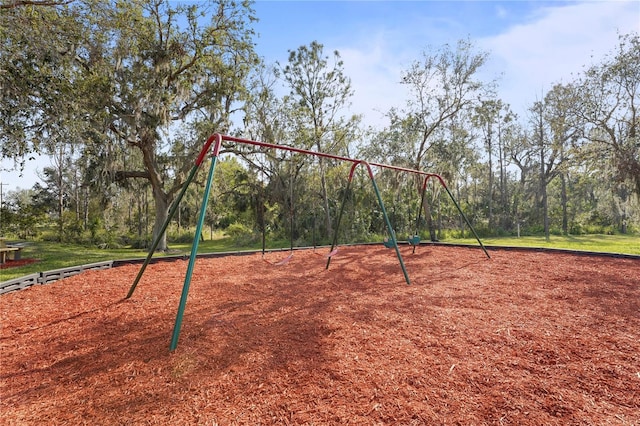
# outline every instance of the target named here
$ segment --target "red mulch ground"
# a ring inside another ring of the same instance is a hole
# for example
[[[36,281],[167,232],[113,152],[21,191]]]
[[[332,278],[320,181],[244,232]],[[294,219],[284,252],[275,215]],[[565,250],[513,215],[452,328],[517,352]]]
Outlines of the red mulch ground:
[[[26,259],[14,260],[8,260],[4,263],[0,265],[0,269],[6,269],[14,267],[22,266],[37,262],[39,260],[35,259],[27,258]]]
[[[286,266],[269,266],[256,255],[197,260],[177,351],[168,350],[187,262],[151,264],[131,300],[123,300],[140,266],[133,265],[81,274],[58,282],[0,296],[1,316],[0,424],[91,424],[218,425],[299,424],[419,425],[423,424],[618,425],[640,424],[640,261],[542,252],[493,251],[491,261],[475,248],[421,247],[415,256],[403,247],[412,285],[406,286],[393,251],[375,247],[344,247],[326,272],[323,257],[299,251]]]

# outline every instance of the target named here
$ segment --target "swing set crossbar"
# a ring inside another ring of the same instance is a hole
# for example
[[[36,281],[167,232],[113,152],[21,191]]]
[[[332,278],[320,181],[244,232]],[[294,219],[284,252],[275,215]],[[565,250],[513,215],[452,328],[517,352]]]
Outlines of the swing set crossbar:
[[[428,180],[433,177],[441,184],[473,233],[486,256],[490,257],[486,249],[445,183],[443,178],[437,174],[391,165],[377,163],[289,146],[251,140],[215,133],[208,138],[201,150],[182,188],[169,210],[168,215],[147,256],[126,297],[127,299],[131,297],[153,255],[158,244],[174,215],[181,200],[199,168],[210,150],[212,159],[206,184],[197,225],[179,305],[170,346],[171,351],[176,349],[194,266],[197,255],[199,238],[201,234],[216,164],[223,142],[256,146],[263,148],[286,151],[347,162],[352,164],[345,193],[336,224],[332,245],[327,257],[326,269],[328,269],[332,258],[338,251],[337,246],[338,230],[344,209],[347,193],[357,166],[361,165],[366,168],[372,183],[390,235],[395,235],[384,206],[375,178],[372,167],[377,167],[424,176],[421,192],[423,202]],[[395,238],[390,241],[394,248],[407,284],[411,283]],[[276,264],[283,264],[291,260],[293,253]]]
[[[308,155],[341,161],[360,164],[365,162],[363,160],[305,149],[284,145],[275,144],[266,142],[256,141],[235,137],[224,135],[222,135],[220,143],[226,142],[225,141],[271,149],[282,150]],[[436,178],[438,180],[444,185],[444,180],[440,175],[433,173],[397,166],[373,162],[366,162],[371,166],[398,171]],[[212,135],[209,140],[213,139]]]

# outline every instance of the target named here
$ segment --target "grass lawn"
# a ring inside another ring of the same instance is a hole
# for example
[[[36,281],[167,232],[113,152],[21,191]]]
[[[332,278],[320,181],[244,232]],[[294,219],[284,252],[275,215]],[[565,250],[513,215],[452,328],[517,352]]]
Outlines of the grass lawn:
[[[129,248],[115,249],[102,249],[70,244],[63,244],[48,242],[33,242],[28,244],[23,251],[22,258],[35,258],[38,262],[19,267],[4,269],[0,269],[0,282],[33,273],[66,267],[109,260],[144,258],[148,254],[144,251]],[[543,237],[506,237],[481,239],[486,246],[505,246],[558,248],[589,251],[618,253],[640,255],[640,236],[616,235],[585,235],[583,236],[552,236],[548,241]],[[259,245],[238,247],[230,238],[221,237],[200,242],[198,253],[205,253],[254,249],[259,249]],[[169,243],[170,251],[166,253],[158,253],[153,257],[171,256],[189,254],[191,249],[191,243]],[[476,239],[450,239],[442,242],[470,244],[477,244]],[[286,247],[288,243],[282,242],[281,246],[272,241],[271,247]]]
[[[5,269],[0,269],[0,282],[37,272],[52,270],[72,266],[110,260],[145,258],[148,253],[144,250],[127,248],[113,249],[104,249],[73,244],[37,241],[27,243],[21,254],[22,259],[35,259],[39,261],[24,266]],[[200,241],[198,253],[233,251],[243,249],[249,249],[250,247],[237,248],[229,238],[217,238],[212,240]],[[189,254],[191,250],[191,243],[170,243],[168,252],[155,254],[154,257],[171,256]]]
[[[556,236],[552,235],[548,241],[544,236],[508,237],[482,238],[482,242],[486,246],[532,247],[539,248],[549,248],[579,250],[585,251],[618,253],[625,254],[640,255],[640,236],[634,235],[606,235],[597,234],[593,235],[571,236]],[[475,239],[466,238],[464,239],[450,239],[442,242],[470,244],[478,244]]]

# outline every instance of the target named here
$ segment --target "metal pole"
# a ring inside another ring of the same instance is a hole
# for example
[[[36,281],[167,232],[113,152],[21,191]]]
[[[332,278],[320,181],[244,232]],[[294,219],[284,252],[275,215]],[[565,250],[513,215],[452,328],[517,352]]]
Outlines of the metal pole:
[[[201,233],[206,213],[212,183],[219,150],[221,144],[217,142],[214,148],[209,173],[206,184],[201,207],[200,214],[195,233],[187,270],[184,283],[178,310],[175,323],[170,346],[171,351],[175,350],[177,346],[182,321],[194,267],[197,256],[197,252]]]
[[[172,205],[168,213],[168,216],[163,225],[159,233],[154,240],[145,260],[134,281],[126,297],[127,299],[131,297],[137,286],[156,249],[171,220],[177,211],[179,204],[185,193],[189,184],[190,184],[198,169],[198,166],[194,165],[179,194]]]
[[[343,214],[344,208],[352,180],[354,173],[356,166],[357,168],[358,163],[353,163],[350,172],[347,184],[341,205],[336,223],[332,245],[329,253],[332,253],[337,245],[338,233],[339,228]],[[327,259],[326,269],[328,269],[331,261],[332,256],[329,256]]]
[[[418,235],[421,218],[422,210],[423,209],[426,190],[426,187],[429,176],[428,176],[426,177],[425,177],[421,191],[421,200],[420,205],[418,211],[418,215],[417,217],[415,231],[416,235]],[[414,244],[412,253],[415,253],[416,245],[415,246]]]
[[[410,280],[402,257],[399,249],[396,237],[386,211],[384,204],[372,171],[370,165],[366,162],[362,161],[361,163],[367,167],[374,189],[376,195],[386,223],[389,234],[392,238],[396,254],[400,264],[404,276],[407,284],[410,285]]]
[[[487,257],[490,258],[490,256],[470,222],[465,215],[450,191],[440,176],[436,175],[433,176],[437,177],[451,199],[459,212],[471,230],[479,244],[482,249]]]
[[[203,159],[211,144],[215,140],[215,135],[212,135],[207,141],[202,149],[183,186],[179,194],[172,205],[168,213],[168,216],[159,233],[153,242],[148,254],[131,287],[126,297],[126,299],[130,298],[135,290],[158,245],[170,222],[177,210],[180,202],[184,195],[189,185],[193,179]]]

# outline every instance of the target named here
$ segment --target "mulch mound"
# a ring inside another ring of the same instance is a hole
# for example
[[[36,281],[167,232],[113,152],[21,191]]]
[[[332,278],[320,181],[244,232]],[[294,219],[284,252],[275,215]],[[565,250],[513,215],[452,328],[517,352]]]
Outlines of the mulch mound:
[[[197,260],[177,350],[168,351],[187,264],[185,260],[150,265],[132,298],[123,300],[140,266],[130,265],[102,271],[91,271],[50,284],[0,296],[2,326],[0,330],[0,407],[3,425],[39,424],[266,425],[369,425],[494,424],[499,425],[640,424],[640,260],[525,251],[492,251],[492,260],[475,248],[421,247],[412,256],[408,246],[401,249],[413,285],[407,286],[393,251],[377,247],[344,247],[325,271],[326,259],[309,251],[297,252],[287,265],[272,266],[253,255]]]
[[[8,261],[0,265],[0,269],[5,269],[22,266],[38,262],[38,259],[26,258],[25,259],[15,260],[6,260]]]

